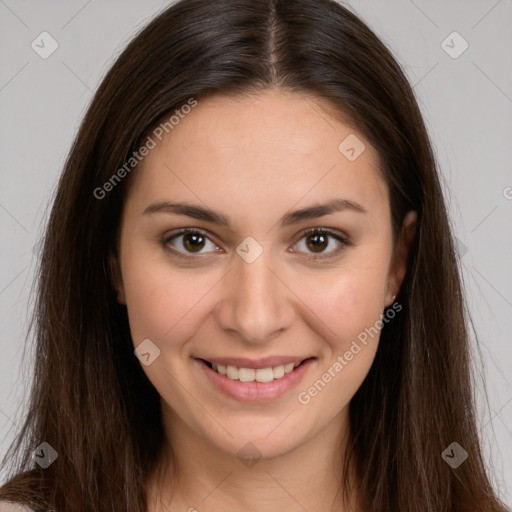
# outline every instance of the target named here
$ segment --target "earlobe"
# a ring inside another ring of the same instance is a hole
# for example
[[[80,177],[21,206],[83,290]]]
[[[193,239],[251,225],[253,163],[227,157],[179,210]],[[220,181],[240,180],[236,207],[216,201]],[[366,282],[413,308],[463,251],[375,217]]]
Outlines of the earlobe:
[[[395,249],[393,261],[389,274],[387,295],[386,300],[386,307],[390,305],[398,294],[407,270],[408,259],[411,246],[416,234],[417,224],[417,212],[411,209],[404,218]]]
[[[119,262],[117,257],[113,253],[109,253],[109,266],[110,274],[112,282],[114,289],[117,293],[117,302],[121,304],[125,304],[124,290],[120,268]]]

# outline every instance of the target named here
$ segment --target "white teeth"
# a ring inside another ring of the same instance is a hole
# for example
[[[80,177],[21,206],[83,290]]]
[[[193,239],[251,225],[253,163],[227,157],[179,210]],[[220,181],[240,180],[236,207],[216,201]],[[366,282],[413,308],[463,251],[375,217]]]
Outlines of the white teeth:
[[[227,374],[226,372],[227,377],[231,379],[236,380],[238,379],[239,370],[237,367],[231,366],[228,365],[227,368]]]
[[[285,365],[279,365],[274,367],[270,367],[258,369],[246,368],[239,368],[234,366],[212,363],[212,368],[219,373],[226,376],[230,379],[235,380],[239,380],[242,382],[254,382],[254,381],[263,383],[282,378],[286,374],[292,372],[296,367],[300,365],[300,361],[295,363],[289,363]]]
[[[255,372],[255,380],[258,382],[271,382],[274,378],[274,373],[272,368],[265,368],[263,369],[257,369]]]
[[[238,371],[238,379],[242,382],[251,382],[255,380],[256,371],[255,369],[243,368],[239,368]]]
[[[273,378],[277,379],[283,377],[285,374],[285,369],[283,365],[280,365],[273,368]]]

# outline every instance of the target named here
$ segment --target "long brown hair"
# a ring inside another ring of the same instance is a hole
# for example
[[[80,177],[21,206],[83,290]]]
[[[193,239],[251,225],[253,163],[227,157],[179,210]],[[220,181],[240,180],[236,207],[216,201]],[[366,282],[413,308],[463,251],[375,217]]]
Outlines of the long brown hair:
[[[418,211],[418,228],[411,248],[408,271],[397,298],[404,310],[383,328],[374,364],[350,404],[350,440],[344,467],[355,467],[360,508],[377,512],[406,512],[503,511],[486,474],[477,434],[470,368],[468,319],[454,243],[431,144],[414,94],[399,64],[375,34],[349,10],[331,0],[182,0],[161,13],[133,39],[102,81],[80,127],[59,182],[47,228],[38,273],[37,301],[32,324],[36,342],[34,376],[28,410],[23,425],[3,461],[10,467],[9,479],[0,490],[0,498],[29,504],[37,510],[139,512],[146,509],[145,481],[155,466],[163,441],[159,397],[134,355],[125,307],[116,302],[108,262],[115,250],[119,224],[130,173],[104,193],[97,192],[137,150],[153,128],[192,98],[199,102],[208,95],[256,93],[274,87],[325,98],[333,105],[332,115],[350,119],[380,154],[382,174],[389,188],[395,240],[406,211]],[[45,470],[33,461],[32,451],[44,441],[58,452],[58,459]],[[440,455],[453,442],[459,442],[470,456],[455,470]]]

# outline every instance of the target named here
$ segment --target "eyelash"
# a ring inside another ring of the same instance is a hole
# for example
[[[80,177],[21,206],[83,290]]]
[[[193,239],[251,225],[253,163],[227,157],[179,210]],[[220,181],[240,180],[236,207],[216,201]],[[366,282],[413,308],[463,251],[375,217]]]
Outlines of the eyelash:
[[[335,239],[342,245],[337,249],[331,251],[325,255],[321,254],[308,257],[314,261],[318,260],[330,258],[338,255],[344,248],[352,245],[352,242],[348,238],[344,237],[337,233],[324,228],[311,228],[302,233],[295,245],[304,238],[313,235],[326,235]],[[170,241],[184,234],[199,234],[214,243],[210,238],[206,232],[196,228],[183,228],[169,236],[167,236],[161,241],[164,248],[173,254],[184,259],[191,260],[198,259],[203,253],[195,253],[200,256],[190,256],[173,248],[168,245]]]

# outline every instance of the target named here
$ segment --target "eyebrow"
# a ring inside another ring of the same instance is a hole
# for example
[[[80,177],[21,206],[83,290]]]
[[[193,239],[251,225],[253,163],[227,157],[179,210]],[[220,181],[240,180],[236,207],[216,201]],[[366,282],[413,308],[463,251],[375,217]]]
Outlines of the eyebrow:
[[[143,215],[157,213],[163,213],[183,215],[197,219],[225,226],[231,228],[231,222],[229,217],[208,208],[187,203],[181,202],[160,201],[151,204],[144,210]],[[280,225],[283,227],[299,223],[305,220],[321,217],[330,214],[343,211],[351,211],[364,214],[368,211],[358,203],[344,199],[335,199],[323,204],[317,204],[285,214],[281,219]]]

